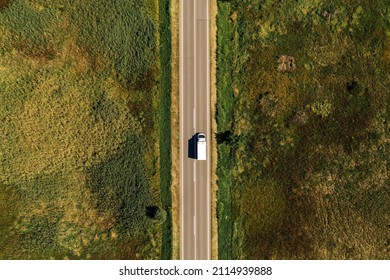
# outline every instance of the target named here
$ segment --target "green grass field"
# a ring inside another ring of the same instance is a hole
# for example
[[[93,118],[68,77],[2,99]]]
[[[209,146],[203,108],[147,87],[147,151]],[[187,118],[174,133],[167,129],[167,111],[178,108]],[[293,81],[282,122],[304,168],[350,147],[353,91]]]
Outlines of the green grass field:
[[[225,19],[229,18],[230,10],[230,5],[224,5],[220,4],[218,7],[218,14],[217,21],[218,27],[217,38],[218,42],[217,57],[218,73],[217,80],[218,92],[217,99],[218,97],[216,116],[218,124],[218,132],[217,136],[218,150],[218,208],[217,212],[219,236],[218,246],[219,254],[219,259],[232,259],[233,229],[231,191],[231,181],[232,177],[230,172],[232,165],[230,158],[232,153],[232,147],[228,145],[226,139],[228,135],[224,136],[224,132],[232,130],[233,116],[233,108],[232,79],[232,72],[230,66],[232,59],[232,51],[233,47],[230,43],[233,33],[233,29]]]
[[[170,175],[160,170],[160,159],[166,166],[170,164],[170,152],[160,154],[160,145],[166,145],[166,139],[160,143],[160,131],[170,126],[168,114],[170,104],[161,103],[169,85],[160,88],[160,79],[165,84],[167,79],[160,76],[160,33],[164,28],[160,24],[169,24],[169,15],[164,14],[165,22],[160,23],[160,2],[156,0],[138,1],[133,0],[109,1],[102,0],[82,1],[15,0],[0,2],[0,237],[0,259],[160,259],[162,252],[163,224],[170,223],[169,204],[162,205],[160,181],[166,180],[164,194],[169,195],[166,185],[170,182]],[[170,238],[169,225],[164,231],[164,238]],[[169,257],[170,245],[164,247],[164,255]],[[170,49],[165,46],[162,56],[170,55]]]
[[[219,241],[219,257],[226,259],[388,259],[390,247],[388,228],[390,224],[390,192],[388,172],[389,144],[389,77],[390,51],[389,10],[384,2],[361,1],[314,1],[232,0],[219,2],[218,27],[218,102],[217,115],[218,127]]]
[[[172,36],[171,31],[171,18],[170,14],[171,0],[159,0],[160,4],[160,57],[161,63],[160,108],[160,173],[161,195],[162,207],[167,210],[166,219],[163,226],[162,241],[161,259],[167,260],[172,259],[172,211],[171,213],[172,206],[171,183],[171,168],[172,164],[171,159],[171,93],[172,87],[171,83],[172,79],[171,54],[172,53],[171,40]]]

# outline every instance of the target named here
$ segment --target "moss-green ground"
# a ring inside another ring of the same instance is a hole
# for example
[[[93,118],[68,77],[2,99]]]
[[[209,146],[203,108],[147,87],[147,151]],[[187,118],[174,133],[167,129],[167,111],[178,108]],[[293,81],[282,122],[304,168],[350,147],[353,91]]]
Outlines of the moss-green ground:
[[[219,189],[219,256],[223,259],[389,259],[390,192],[388,172],[389,144],[389,75],[390,51],[389,10],[384,1],[317,1],[231,0],[219,2],[218,35],[218,140],[219,160],[218,165]],[[278,71],[283,54],[294,59],[292,71]]]

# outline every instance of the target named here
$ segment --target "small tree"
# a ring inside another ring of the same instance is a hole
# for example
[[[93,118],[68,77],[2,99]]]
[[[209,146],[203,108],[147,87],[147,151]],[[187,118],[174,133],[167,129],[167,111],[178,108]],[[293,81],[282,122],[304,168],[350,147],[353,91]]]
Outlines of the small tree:
[[[149,218],[155,223],[161,224],[166,221],[167,214],[165,210],[160,208],[156,206],[148,206],[150,207],[146,207],[146,214],[148,218]]]

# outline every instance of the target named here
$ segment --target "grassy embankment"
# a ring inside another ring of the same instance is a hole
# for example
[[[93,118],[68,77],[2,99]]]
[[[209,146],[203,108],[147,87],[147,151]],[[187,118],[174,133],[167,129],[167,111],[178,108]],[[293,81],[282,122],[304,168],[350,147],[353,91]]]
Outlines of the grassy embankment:
[[[171,0],[159,0],[160,10],[160,54],[161,68],[160,103],[161,101],[160,110],[160,174],[161,188],[162,206],[168,210],[166,220],[163,226],[162,253],[161,259],[172,259],[172,213],[171,176],[171,168],[172,164],[171,159],[171,87],[172,76],[171,55],[172,51],[171,44],[171,19],[170,12]]]
[[[218,25],[218,98],[219,160],[218,164],[219,190],[219,222],[220,258],[255,259],[386,259],[390,256],[388,235],[390,195],[388,171],[388,124],[389,78],[387,72],[390,61],[388,12],[384,3],[365,1],[260,1],[256,0],[240,1],[220,1]],[[289,71],[278,70],[283,55],[290,59]],[[227,114],[232,123],[226,121]],[[231,104],[235,104],[231,114]]]
[[[159,164],[169,164],[169,158],[160,153],[160,131],[166,121],[166,105],[160,103],[161,94],[170,86],[161,81],[163,87],[159,89],[160,74],[158,43],[159,22],[157,1],[146,1],[141,4],[137,1],[68,1],[56,2],[39,0],[33,1],[15,0],[0,9],[0,143],[1,170],[0,175],[0,259],[61,259],[65,258],[96,259],[155,259],[161,257],[162,224],[166,219],[166,198],[162,205],[160,190],[160,179],[169,182]]]
[[[218,28],[217,33],[217,89],[217,106],[216,115],[218,126],[218,135],[221,135],[225,131],[231,130],[233,123],[233,112],[232,75],[231,63],[232,61],[232,28],[229,21],[230,9],[230,4],[218,2],[218,7],[217,24]],[[231,181],[232,179],[230,171],[232,164],[231,160],[232,148],[221,141],[217,141],[218,145],[218,165],[217,169],[218,177],[218,208],[217,212],[218,226],[218,251],[219,259],[232,259],[232,243],[233,229],[231,193]]]

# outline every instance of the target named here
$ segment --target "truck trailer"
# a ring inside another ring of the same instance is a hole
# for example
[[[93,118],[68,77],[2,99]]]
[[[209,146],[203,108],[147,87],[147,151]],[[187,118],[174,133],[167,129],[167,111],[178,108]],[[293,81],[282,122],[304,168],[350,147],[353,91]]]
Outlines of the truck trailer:
[[[203,133],[198,133],[197,136],[197,160],[206,160],[206,141],[205,134]]]

